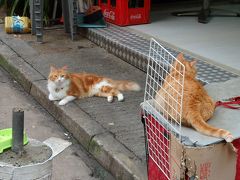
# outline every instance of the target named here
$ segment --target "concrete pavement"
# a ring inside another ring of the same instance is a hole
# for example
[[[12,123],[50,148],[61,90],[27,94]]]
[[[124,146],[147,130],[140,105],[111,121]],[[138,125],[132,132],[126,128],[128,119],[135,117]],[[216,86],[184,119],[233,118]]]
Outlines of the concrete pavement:
[[[43,141],[50,137],[56,137],[67,140],[72,142],[72,145],[66,149],[56,157],[53,161],[53,180],[89,180],[106,179],[111,180],[114,178],[108,173],[92,158],[90,154],[85,151],[77,142],[74,138],[72,138],[70,133],[65,129],[44,109],[27,93],[23,89],[16,81],[9,77],[6,71],[5,71],[0,67],[0,100],[0,129],[7,128],[11,127],[12,117],[12,107],[20,107],[24,109],[25,123],[25,130],[29,138],[37,139],[38,140]]]
[[[46,87],[50,64],[60,67],[67,64],[71,71],[83,71],[100,74],[115,79],[127,79],[137,81],[144,90],[145,78],[145,73],[113,56],[84,38],[79,37],[78,41],[72,42],[68,36],[61,30],[45,31],[44,44],[37,44],[34,37],[30,35],[21,35],[21,37],[15,37],[12,35],[6,35],[4,31],[0,31],[0,40],[1,38],[0,52],[1,56],[0,63],[23,87],[27,93],[31,95],[79,141],[98,161],[102,165],[118,179],[147,179],[146,173],[145,150],[143,128],[140,119],[140,110],[139,105],[143,100],[143,91],[139,92],[128,92],[124,93],[126,100],[123,102],[114,102],[110,104],[103,98],[89,98],[78,100],[61,107],[56,103],[48,101],[48,93]]]

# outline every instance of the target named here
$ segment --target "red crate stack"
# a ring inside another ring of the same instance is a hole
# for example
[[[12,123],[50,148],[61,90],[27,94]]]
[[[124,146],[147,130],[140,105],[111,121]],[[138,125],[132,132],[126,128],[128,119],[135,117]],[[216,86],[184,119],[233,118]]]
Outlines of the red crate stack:
[[[133,25],[149,23],[150,5],[150,0],[98,0],[99,5],[101,8],[106,21],[121,26]]]

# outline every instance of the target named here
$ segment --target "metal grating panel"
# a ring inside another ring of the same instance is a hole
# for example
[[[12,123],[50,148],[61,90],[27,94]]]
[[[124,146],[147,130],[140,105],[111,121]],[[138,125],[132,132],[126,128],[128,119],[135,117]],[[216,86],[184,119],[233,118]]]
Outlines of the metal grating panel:
[[[181,139],[181,120],[182,110],[183,88],[184,84],[185,68],[183,64],[179,61],[169,52],[161,45],[156,41],[153,38],[150,43],[149,57],[147,69],[146,86],[145,85],[144,103],[143,110],[144,108],[144,113],[147,137],[147,141],[149,156],[152,159],[165,175],[170,180],[170,168],[171,170],[170,163],[170,136],[173,135],[180,141]]]
[[[33,15],[32,13],[33,20],[32,20],[34,27],[33,26],[34,32],[35,33],[36,33],[37,38],[37,42],[42,42],[43,40],[43,8],[44,4],[43,0],[33,0],[32,3],[33,3],[32,7],[33,7],[32,11]]]

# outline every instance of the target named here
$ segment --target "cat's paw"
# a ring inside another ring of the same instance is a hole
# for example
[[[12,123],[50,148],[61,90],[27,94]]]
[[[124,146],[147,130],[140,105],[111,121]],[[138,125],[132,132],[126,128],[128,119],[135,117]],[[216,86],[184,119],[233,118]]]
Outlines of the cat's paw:
[[[59,99],[53,97],[52,94],[48,94],[50,95],[48,97],[50,101],[54,101]]]
[[[113,96],[108,96],[107,99],[107,101],[111,103],[112,101],[113,103]]]
[[[124,99],[124,98],[123,94],[120,93],[117,95],[118,101],[123,101]]]
[[[58,103],[61,107],[62,106],[68,103],[69,102],[64,99],[62,100]]]
[[[232,142],[234,139],[231,133],[230,132],[227,136],[226,135],[224,139],[227,141],[225,142]]]

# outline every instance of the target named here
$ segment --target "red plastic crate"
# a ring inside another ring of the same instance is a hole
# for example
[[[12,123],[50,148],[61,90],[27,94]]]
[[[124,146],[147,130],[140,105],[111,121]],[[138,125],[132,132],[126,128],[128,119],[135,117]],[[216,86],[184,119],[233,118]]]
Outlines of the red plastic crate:
[[[169,141],[170,133],[157,121],[151,115],[147,115],[149,116],[145,119],[146,133],[146,137],[148,141],[148,156],[149,154],[148,163],[148,173],[149,180],[167,180],[167,177],[170,177],[169,156],[170,156],[169,151]],[[161,173],[161,169],[166,174]],[[155,165],[157,167],[154,167],[154,163]]]
[[[131,2],[131,0],[98,0],[99,5],[101,8],[106,21],[121,26],[133,25],[149,23],[150,9],[150,0],[135,0],[135,2],[140,2],[140,5],[137,7],[130,6],[129,2]]]
[[[157,166],[151,157],[150,159],[149,157],[148,162],[148,180],[168,180],[168,179]]]

